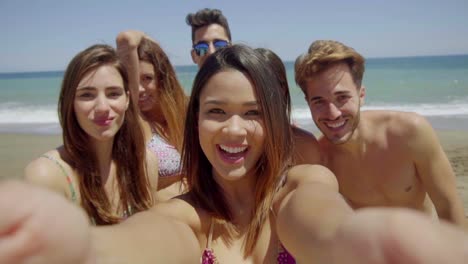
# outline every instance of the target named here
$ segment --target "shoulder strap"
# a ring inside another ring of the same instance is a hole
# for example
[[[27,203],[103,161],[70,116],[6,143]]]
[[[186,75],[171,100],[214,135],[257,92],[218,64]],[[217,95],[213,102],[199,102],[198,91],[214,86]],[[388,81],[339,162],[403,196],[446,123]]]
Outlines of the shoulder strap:
[[[214,223],[214,217],[211,217],[210,229],[209,231],[207,244],[206,248],[211,249],[211,245],[213,233]]]
[[[64,167],[60,164],[60,162],[51,156],[44,154],[39,157],[41,157],[46,158],[54,162],[60,169],[66,178],[66,179],[68,183],[71,195],[71,200],[76,203],[77,199],[76,193],[73,182],[70,175],[67,174]]]
[[[274,218],[276,219],[276,214],[273,208],[273,205],[272,207],[271,205],[270,210]]]

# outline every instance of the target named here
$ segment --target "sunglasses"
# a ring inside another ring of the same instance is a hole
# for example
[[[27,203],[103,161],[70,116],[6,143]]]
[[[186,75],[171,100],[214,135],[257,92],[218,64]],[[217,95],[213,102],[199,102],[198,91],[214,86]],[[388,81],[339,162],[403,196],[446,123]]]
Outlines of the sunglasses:
[[[206,42],[199,42],[193,46],[193,50],[194,49],[197,56],[205,56],[208,52],[209,48],[209,44]],[[212,42],[215,49],[216,50],[223,48],[229,45],[229,42],[225,40],[216,40]]]

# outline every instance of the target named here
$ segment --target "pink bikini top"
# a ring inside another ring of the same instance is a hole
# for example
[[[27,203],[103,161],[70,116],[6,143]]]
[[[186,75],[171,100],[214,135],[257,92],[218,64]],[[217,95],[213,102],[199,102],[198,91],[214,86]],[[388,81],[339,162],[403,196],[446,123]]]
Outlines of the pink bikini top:
[[[211,243],[212,239],[214,222],[214,218],[212,218],[210,226],[210,229],[208,237],[207,245],[203,252],[201,259],[201,264],[219,264],[214,253],[214,252],[211,247]],[[296,264],[295,260],[289,252],[283,247],[281,243],[279,243],[278,246],[278,250],[277,263],[280,264]]]
[[[159,168],[158,172],[160,177],[167,177],[176,176],[180,175],[181,171],[181,158],[180,154],[175,147],[171,145],[156,133],[154,133],[150,141],[147,146],[156,156],[158,159],[159,164]]]

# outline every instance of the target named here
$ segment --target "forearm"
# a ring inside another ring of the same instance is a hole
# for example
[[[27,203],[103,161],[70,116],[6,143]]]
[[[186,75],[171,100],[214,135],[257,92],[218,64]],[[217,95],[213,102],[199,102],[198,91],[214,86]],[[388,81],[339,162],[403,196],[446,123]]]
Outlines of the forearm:
[[[126,31],[119,33],[116,39],[117,49],[119,55],[121,59],[126,66],[128,74],[129,84],[131,92],[131,97],[134,104],[138,105],[139,74],[139,66],[138,47],[141,41],[145,36],[143,32],[137,31]]]
[[[359,210],[341,225],[336,234],[333,245],[333,260],[328,263],[344,263],[351,264],[376,263],[380,264],[395,263],[423,263],[428,264],[435,263],[465,263],[468,256],[468,236],[457,227],[443,222],[439,224],[435,223],[426,215],[416,211],[408,209],[368,208]]]
[[[378,264],[401,263],[464,263],[468,257],[468,236],[460,229],[444,222],[436,224],[428,217],[418,212],[406,209],[391,209],[373,208],[357,210],[354,214],[344,200],[335,192],[328,190],[322,186],[310,184],[300,187],[286,196],[279,209],[277,220],[277,232],[281,241],[299,263],[334,263],[361,264],[368,263]]]
[[[199,250],[198,243],[190,228],[186,225],[181,223],[172,221],[165,217],[152,214],[148,219],[148,215],[142,217],[137,215],[127,223],[123,223],[115,226],[101,227],[94,228],[92,231],[92,240],[93,254],[98,264],[103,263],[160,263],[195,263],[199,261]],[[179,251],[183,248],[183,252]]]

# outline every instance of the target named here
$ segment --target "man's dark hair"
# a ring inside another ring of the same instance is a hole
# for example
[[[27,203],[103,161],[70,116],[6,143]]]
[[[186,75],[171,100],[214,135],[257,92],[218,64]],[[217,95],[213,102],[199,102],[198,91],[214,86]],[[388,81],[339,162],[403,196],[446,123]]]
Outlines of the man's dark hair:
[[[192,43],[195,38],[195,34],[196,30],[209,25],[213,24],[217,24],[223,27],[225,31],[229,41],[231,42],[231,35],[227,18],[223,14],[221,10],[217,9],[212,9],[207,8],[199,10],[195,13],[189,13],[186,17],[186,21],[187,25],[191,26],[192,30]]]

